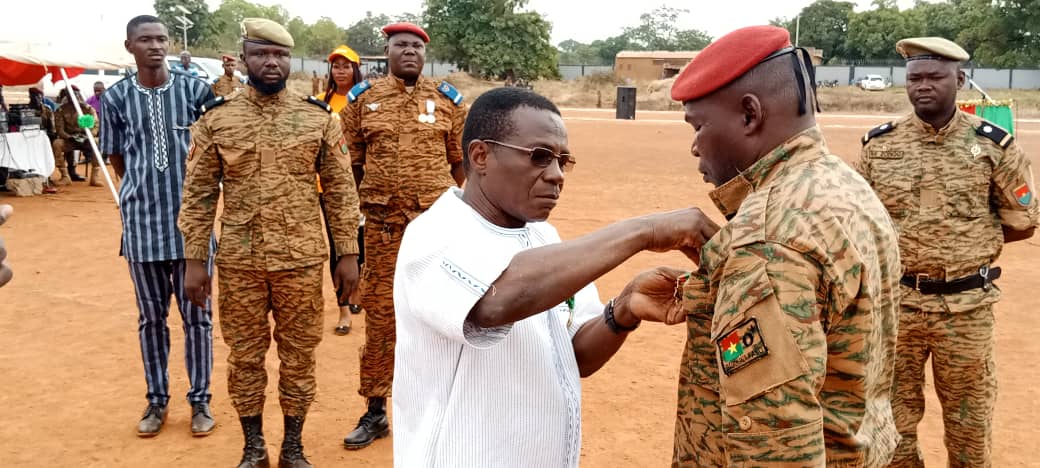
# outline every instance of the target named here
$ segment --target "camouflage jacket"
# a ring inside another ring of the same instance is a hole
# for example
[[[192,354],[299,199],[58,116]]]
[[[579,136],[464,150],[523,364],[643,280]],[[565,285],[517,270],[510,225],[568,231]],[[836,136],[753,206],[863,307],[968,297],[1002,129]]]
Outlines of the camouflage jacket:
[[[79,116],[76,111],[75,107],[70,102],[61,106],[53,115],[55,131],[59,139],[66,140],[70,140],[77,136],[83,136],[85,139],[85,132],[79,127],[78,120]],[[91,106],[80,100],[79,105],[84,115],[91,115],[97,118],[97,113]],[[91,132],[97,138],[100,125],[96,120]]]
[[[275,271],[320,264],[326,259],[327,253],[315,182],[316,173],[320,174],[323,184],[328,220],[336,250],[341,255],[358,254],[357,230],[360,217],[357,195],[349,168],[348,150],[337,120],[329,111],[310,102],[303,96],[286,89],[274,96],[264,96],[251,87],[246,91],[235,94],[208,110],[192,127],[192,141],[178,225],[184,236],[186,259],[207,259],[208,244],[222,184],[224,199],[221,236],[216,260],[218,264],[243,269]],[[318,152],[324,153],[318,168]]]
[[[212,85],[212,90],[215,96],[227,96],[239,89],[241,89],[245,86],[235,77],[229,77],[225,75],[221,75]]]
[[[938,131],[912,114],[880,126],[866,134],[857,169],[872,186],[890,213],[899,230],[904,273],[928,275],[928,279],[953,280],[977,273],[980,267],[996,262],[1004,242],[1002,225],[1015,230],[1024,230],[1038,224],[1038,209],[1029,161],[1010,135],[979,117],[958,111],[950,122]],[[938,312],[963,312],[998,301],[1000,292],[997,288],[980,288],[949,295],[924,295],[912,288],[903,286],[903,304],[920,310]]]
[[[462,134],[467,110],[459,95],[457,103],[443,93],[432,79],[420,76],[412,92],[408,92],[403,81],[392,75],[356,85],[348,94],[349,103],[341,111],[343,132],[349,143],[353,165],[364,165],[364,177],[359,189],[361,201],[368,217],[377,220],[393,217],[395,211],[404,210],[408,220],[426,209],[455,182],[451,175],[451,165],[462,162]],[[428,115],[432,110],[433,121],[420,121],[420,116]]]
[[[890,399],[894,361],[900,269],[895,228],[870,186],[839,158],[829,153],[819,129],[814,127],[793,137],[711,194],[718,207],[732,219],[702,248],[700,270],[691,273],[683,285],[683,306],[686,311],[689,335],[681,369],[673,466],[885,466],[899,439],[892,417]]]

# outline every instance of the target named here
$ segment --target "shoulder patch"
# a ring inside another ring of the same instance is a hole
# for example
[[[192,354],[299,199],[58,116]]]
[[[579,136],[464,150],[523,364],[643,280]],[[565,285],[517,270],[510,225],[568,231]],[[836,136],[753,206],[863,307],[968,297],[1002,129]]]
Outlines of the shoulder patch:
[[[456,106],[460,105],[464,98],[464,96],[453,86],[446,81],[442,81],[438,87],[438,91],[450,99]]]
[[[364,80],[351,88],[351,89],[347,94],[348,101],[352,103],[356,101],[359,96],[368,90],[372,87],[371,83],[367,80]]]
[[[313,96],[307,96],[304,100],[309,103],[314,105],[324,110],[329,113],[333,112],[332,111],[332,107],[328,104],[321,100],[320,100]]]
[[[862,137],[861,141],[862,145],[866,145],[870,140],[884,134],[888,133],[896,128],[896,124],[894,121],[890,121],[874,128],[869,131]]]
[[[227,102],[227,98],[220,96],[208,101],[201,106],[200,111],[201,114],[204,114],[216,107],[220,106]]]
[[[760,359],[765,357],[770,353],[764,341],[756,318],[750,318],[739,324],[728,332],[716,339],[716,343],[724,372],[728,376]]]
[[[975,130],[977,134],[991,140],[997,145],[1003,149],[1006,149],[1013,142],[1014,137],[1000,127],[987,121],[983,120]]]

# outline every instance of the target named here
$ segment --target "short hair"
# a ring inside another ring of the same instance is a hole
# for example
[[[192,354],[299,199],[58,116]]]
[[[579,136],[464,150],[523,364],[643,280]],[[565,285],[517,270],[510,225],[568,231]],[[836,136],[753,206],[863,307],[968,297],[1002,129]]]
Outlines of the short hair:
[[[93,86],[96,86],[100,84],[100,85],[105,86],[105,83],[101,81],[97,81],[93,83]]]
[[[127,23],[126,30],[127,39],[130,39],[137,27],[144,24],[156,23],[165,26],[167,25],[158,17],[150,15],[140,15],[133,18]]]
[[[468,170],[470,163],[468,145],[474,140],[503,140],[512,135],[515,130],[512,118],[513,111],[521,107],[527,107],[532,109],[549,111],[558,116],[562,115],[556,105],[546,98],[526,89],[510,87],[491,89],[475,100],[469,110],[465,123],[462,139],[464,168]]]

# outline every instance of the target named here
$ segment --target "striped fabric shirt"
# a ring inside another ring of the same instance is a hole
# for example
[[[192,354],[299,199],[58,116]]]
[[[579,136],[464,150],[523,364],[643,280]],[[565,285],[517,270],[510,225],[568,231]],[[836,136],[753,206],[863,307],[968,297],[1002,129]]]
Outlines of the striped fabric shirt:
[[[592,283],[575,295],[572,308],[566,302],[513,324],[486,329],[466,320],[470,310],[506,268],[516,252],[560,242],[557,231],[546,222],[530,223],[516,230],[493,225],[461,200],[461,189],[452,188],[408,226],[402,242],[395,274],[394,295],[397,335],[393,389],[393,422],[394,464],[399,467],[493,468],[526,466],[572,468],[578,466],[581,436],[581,382],[572,343],[573,336],[583,324],[599,316],[604,308]]]
[[[123,230],[121,253],[130,262],[147,262],[184,259],[183,239],[177,225],[190,138],[189,128],[200,116],[199,108],[214,96],[210,86],[201,80],[179,72],[171,71],[167,83],[155,88],[146,88],[139,83],[135,73],[111,86],[102,96],[102,112],[100,150],[105,154],[119,154],[123,156],[126,172],[121,184],[119,196]]]

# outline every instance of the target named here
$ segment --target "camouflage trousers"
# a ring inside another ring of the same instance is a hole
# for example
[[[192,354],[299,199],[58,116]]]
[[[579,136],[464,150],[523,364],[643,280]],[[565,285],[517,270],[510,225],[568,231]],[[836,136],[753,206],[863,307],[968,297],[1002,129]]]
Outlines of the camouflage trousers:
[[[315,351],[322,338],[323,313],[322,282],[322,264],[312,266],[273,272],[227,268],[219,268],[219,316],[222,335],[230,350],[228,358],[228,388],[232,403],[240,417],[261,415],[263,411],[267,381],[265,362],[272,335],[268,312],[274,317],[274,335],[280,362],[278,387],[280,404],[284,415],[305,416],[316,393]]]
[[[396,333],[393,294],[394,273],[405,224],[389,224],[367,218],[364,235],[364,243],[366,251],[366,261],[361,283],[361,305],[365,311],[365,343],[360,349],[360,379],[359,394],[365,397],[389,397],[391,393],[394,367],[394,349],[396,341]]]
[[[892,406],[897,427],[902,437],[891,466],[896,467],[924,467],[923,457],[918,446],[917,427],[923,416],[925,401],[924,395],[925,363],[931,355],[936,392],[942,408],[948,463],[949,467],[989,467],[991,455],[991,425],[997,391],[993,353],[994,335],[993,305],[985,305],[966,313],[933,313],[903,307],[900,316]]]

